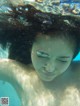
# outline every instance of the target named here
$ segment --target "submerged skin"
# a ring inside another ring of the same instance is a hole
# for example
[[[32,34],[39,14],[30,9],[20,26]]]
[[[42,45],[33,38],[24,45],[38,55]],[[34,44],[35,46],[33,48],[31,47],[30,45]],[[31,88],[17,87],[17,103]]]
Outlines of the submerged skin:
[[[47,36],[39,36],[39,34],[36,38],[36,40],[33,44],[31,54],[32,64],[29,65],[25,65],[17,62],[13,60],[4,59],[0,60],[0,78],[1,80],[5,80],[12,84],[13,86],[16,90],[21,101],[21,106],[79,106],[80,104],[80,81],[80,62],[72,62],[72,60],[74,52],[74,44],[70,42],[65,39],[57,38],[50,37],[46,35]],[[70,58],[62,58],[67,56]],[[42,70],[43,69],[45,70]]]

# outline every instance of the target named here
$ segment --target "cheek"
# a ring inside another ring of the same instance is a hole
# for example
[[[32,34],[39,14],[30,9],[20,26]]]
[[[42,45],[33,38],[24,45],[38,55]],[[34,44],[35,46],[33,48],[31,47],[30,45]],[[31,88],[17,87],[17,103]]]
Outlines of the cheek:
[[[58,66],[57,67],[58,73],[62,73],[66,71],[69,67],[71,62],[66,62],[68,63],[63,63]]]
[[[36,57],[33,62],[35,67],[38,69],[41,69],[43,67],[46,62],[44,59],[40,59]]]
[[[34,67],[34,68],[38,70],[39,69],[43,66],[44,63],[45,65],[45,60],[38,57],[37,57],[35,53],[31,55],[32,63]]]

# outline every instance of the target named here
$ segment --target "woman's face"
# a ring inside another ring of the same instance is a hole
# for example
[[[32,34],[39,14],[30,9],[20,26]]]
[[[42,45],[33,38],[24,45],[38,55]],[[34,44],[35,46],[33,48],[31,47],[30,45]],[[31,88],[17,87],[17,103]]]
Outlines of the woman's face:
[[[40,35],[37,35],[36,41],[33,43],[31,55],[33,65],[38,75],[42,80],[47,81],[52,81],[53,79],[61,74],[66,71],[70,64],[72,60],[74,52],[74,51],[73,47],[74,48],[70,43],[70,42],[63,38],[64,39],[57,37],[58,38],[51,37],[47,35],[43,36],[45,35],[38,34]]]

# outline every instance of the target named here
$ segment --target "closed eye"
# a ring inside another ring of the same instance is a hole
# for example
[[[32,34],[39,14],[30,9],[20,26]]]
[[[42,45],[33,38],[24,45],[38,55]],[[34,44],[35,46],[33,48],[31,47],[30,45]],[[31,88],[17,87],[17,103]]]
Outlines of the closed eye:
[[[68,61],[66,60],[58,60],[65,63],[66,62]]]
[[[37,56],[40,57],[45,58],[49,58],[49,55],[48,54],[41,51],[37,51]]]

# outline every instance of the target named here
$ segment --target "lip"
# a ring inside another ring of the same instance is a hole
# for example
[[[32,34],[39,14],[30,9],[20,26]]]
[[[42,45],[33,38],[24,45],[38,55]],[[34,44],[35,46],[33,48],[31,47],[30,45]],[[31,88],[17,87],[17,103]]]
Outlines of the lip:
[[[55,74],[52,72],[48,72],[44,70],[42,70],[42,73],[49,76],[53,76]]]
[[[42,70],[38,70],[40,71],[37,71],[37,73],[41,79],[45,80],[46,82],[48,80],[49,81],[53,80],[56,76],[55,72],[47,72]]]
[[[56,75],[52,73],[53,74],[49,73],[44,74],[46,73],[41,73],[41,76],[40,77],[47,80],[53,80],[54,79]]]

